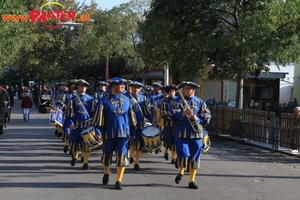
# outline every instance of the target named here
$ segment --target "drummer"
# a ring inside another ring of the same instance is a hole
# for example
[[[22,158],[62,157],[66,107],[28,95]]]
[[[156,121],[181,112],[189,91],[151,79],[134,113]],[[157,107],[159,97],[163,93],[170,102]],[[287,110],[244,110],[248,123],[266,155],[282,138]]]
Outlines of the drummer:
[[[78,80],[76,79],[72,79],[68,82],[67,86],[68,88],[68,92],[66,94],[65,103],[63,104],[68,105],[68,104],[69,101],[74,99],[75,98],[76,98],[77,93],[76,88],[77,90],[77,86],[76,85]],[[68,122],[70,121],[65,120],[63,126],[63,139],[65,146],[64,144],[63,152],[66,153],[68,152],[69,143],[70,129],[70,124]],[[64,109],[64,113],[66,110],[67,109]]]
[[[90,152],[88,150],[88,146],[84,142],[80,134],[83,129],[88,127],[89,123],[88,123],[92,116],[92,102],[93,98],[90,95],[86,94],[86,89],[90,86],[88,82],[82,79],[78,79],[78,89],[76,97],[72,99],[68,102],[66,114],[66,120],[70,125],[70,149],[72,158],[71,162],[71,166],[74,166],[76,164],[78,156],[78,151],[79,145],[82,152],[83,162],[83,170],[89,170],[88,160],[90,156]]]
[[[171,164],[175,164],[177,156],[176,153],[174,133],[174,125],[173,121],[168,115],[168,111],[175,107],[175,103],[177,98],[175,95],[176,90],[178,90],[178,88],[176,85],[172,84],[165,87],[165,92],[169,94],[169,96],[162,100],[160,111],[164,122],[162,134],[163,134],[163,139],[165,150],[164,154],[164,158],[169,161],[169,149],[172,153],[171,154]]]
[[[141,153],[143,149],[142,135],[142,131],[144,127],[144,118],[146,118],[151,122],[155,124],[157,123],[153,121],[153,118],[150,113],[148,105],[148,98],[145,96],[141,94],[141,91],[144,86],[143,84],[137,81],[133,81],[130,83],[131,89],[132,87],[132,92],[129,96],[134,111],[136,116],[137,124],[137,128],[135,138],[132,144],[133,146],[134,144],[135,156],[135,160],[134,169],[136,170],[140,170],[139,162],[140,160]]]
[[[67,84],[64,82],[60,82],[56,85],[57,89],[57,90],[53,92],[51,99],[52,103],[52,109],[55,111],[59,109],[63,106],[65,102],[66,86]],[[61,137],[62,135],[62,127],[56,124],[55,126],[56,126],[55,134],[57,137]]]
[[[111,92],[107,95],[102,98],[97,107],[95,114],[93,118],[93,125],[97,133],[97,138],[102,138],[103,142],[103,156],[101,160],[104,167],[104,175],[102,181],[103,185],[107,185],[109,181],[110,171],[110,166],[113,154],[115,151],[116,157],[117,175],[115,185],[115,189],[121,190],[123,187],[121,182],[124,174],[125,168],[128,164],[128,147],[129,137],[134,138],[135,134],[136,126],[136,122],[135,115],[132,108],[130,104],[130,100],[125,94],[124,96],[125,85],[127,81],[119,77],[113,77],[109,82],[111,86]]]

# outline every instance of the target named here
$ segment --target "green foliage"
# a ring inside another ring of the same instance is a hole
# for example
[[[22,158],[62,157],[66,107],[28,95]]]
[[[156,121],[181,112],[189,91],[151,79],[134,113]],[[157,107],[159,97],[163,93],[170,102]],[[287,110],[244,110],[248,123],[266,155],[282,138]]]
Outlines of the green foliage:
[[[151,10],[147,13],[145,22],[140,25],[140,31],[143,40],[143,44],[146,48],[143,55],[144,60],[148,63],[152,63],[156,65],[163,65],[168,64],[171,71],[180,74],[181,78],[189,79],[197,75],[201,77],[201,69],[207,64],[214,66],[213,72],[210,74],[210,78],[214,78],[221,77],[242,79],[251,71],[255,69],[265,69],[268,64],[272,61],[284,65],[296,60],[299,54],[299,17],[300,1],[254,0],[249,1],[247,0],[238,1],[232,0],[174,0],[170,1],[154,0],[151,6]],[[238,84],[238,88],[242,87]]]

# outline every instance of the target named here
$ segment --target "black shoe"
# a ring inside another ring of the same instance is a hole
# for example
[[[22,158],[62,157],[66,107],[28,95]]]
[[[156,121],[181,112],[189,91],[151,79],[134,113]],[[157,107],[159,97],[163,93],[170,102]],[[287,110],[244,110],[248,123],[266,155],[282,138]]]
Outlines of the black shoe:
[[[58,132],[57,137],[62,137],[62,133],[60,132]],[[26,121],[27,123],[27,120]]]
[[[0,131],[0,135],[2,135],[4,132],[5,131]]]
[[[130,159],[130,164],[134,163],[134,158],[132,156]]]
[[[193,189],[198,189],[198,185],[193,181],[194,182],[190,182],[188,185],[188,188]]]
[[[85,162],[84,161],[84,158],[82,156],[81,158],[81,163]]]
[[[76,158],[72,158],[71,162],[71,166],[74,166],[76,163],[77,159]]]
[[[179,184],[181,180],[183,175],[179,174],[178,174],[175,179],[175,183],[178,184]]]
[[[120,183],[122,182],[117,181],[115,184],[115,189],[120,190],[124,189],[123,188],[122,184]]]
[[[8,122],[10,122],[10,117],[8,117]]]
[[[25,116],[24,119],[23,117],[24,121],[26,120]]]
[[[140,170],[139,164],[135,164],[134,166],[134,170]]]
[[[25,121],[28,122],[27,118]]]
[[[83,166],[84,171],[85,170],[89,170],[90,169],[88,163],[85,163]]]
[[[155,154],[157,154],[161,152],[161,149],[157,149],[156,151],[155,149]]]
[[[58,134],[58,130],[55,130],[55,136],[59,135]],[[25,122],[25,117],[24,120]]]
[[[104,174],[102,181],[103,184],[106,185],[108,184],[109,180],[109,174]]]
[[[169,154],[168,153],[164,153],[164,157],[166,161],[167,160],[168,162],[169,158]]]
[[[185,172],[190,172],[189,169],[189,168],[188,166]]]
[[[7,126],[7,124],[4,124],[5,129]]]
[[[176,164],[176,159],[172,159],[171,162],[171,164]]]
[[[68,146],[64,146],[63,151],[65,153],[69,152],[68,151]]]
[[[178,169],[179,168],[178,163],[176,158],[175,160],[175,168]]]

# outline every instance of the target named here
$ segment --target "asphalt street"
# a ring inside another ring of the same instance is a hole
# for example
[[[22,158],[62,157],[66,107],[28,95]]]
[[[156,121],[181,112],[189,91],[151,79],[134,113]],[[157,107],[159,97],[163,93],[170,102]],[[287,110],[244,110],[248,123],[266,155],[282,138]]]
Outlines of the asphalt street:
[[[54,126],[49,124],[48,114],[37,113],[37,109],[32,108],[30,120],[25,123],[20,107],[20,101],[16,99],[16,104],[13,109],[11,121],[5,129],[4,134],[0,136],[0,199],[13,200],[103,200],[125,199],[174,200],[180,199],[225,200],[298,200],[300,196],[300,162],[299,157],[274,152],[254,146],[250,146],[233,141],[220,138],[213,138],[211,151],[201,157],[201,167],[198,171],[196,181],[199,186],[198,190],[187,189],[189,177],[187,172],[179,185],[175,184],[174,179],[178,172],[172,164],[163,158],[163,153],[146,155],[141,158],[140,171],[135,171],[132,164],[126,169],[123,181],[124,190],[119,191],[114,189],[116,174],[116,168],[113,163],[109,184],[106,186],[102,185],[103,168],[100,162],[101,153],[92,153],[89,164],[91,170],[82,170],[82,163],[77,163],[74,167],[70,166],[70,155],[63,153],[63,143],[61,138],[57,138],[54,134]]]

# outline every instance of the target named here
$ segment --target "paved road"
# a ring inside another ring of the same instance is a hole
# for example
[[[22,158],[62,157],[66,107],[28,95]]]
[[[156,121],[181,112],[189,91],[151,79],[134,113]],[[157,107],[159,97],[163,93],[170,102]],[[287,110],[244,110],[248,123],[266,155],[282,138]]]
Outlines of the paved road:
[[[187,189],[189,177],[185,175],[181,183],[177,185],[174,181],[177,171],[169,162],[164,160],[162,152],[158,155],[153,154],[142,157],[140,166],[143,170],[136,172],[131,164],[126,170],[123,182],[124,190],[120,191],[114,190],[116,169],[113,165],[109,185],[105,186],[101,184],[102,180],[103,169],[100,163],[100,153],[93,153],[90,159],[90,171],[81,170],[82,164],[78,162],[74,167],[70,167],[70,157],[62,152],[63,145],[62,141],[54,136],[54,127],[48,123],[48,114],[37,114],[36,109],[32,110],[31,118],[27,123],[23,121],[18,99],[16,105],[13,109],[12,119],[0,139],[0,198],[10,200],[50,200],[54,199],[65,200],[82,200],[129,199],[170,200],[181,199],[222,200],[226,199],[231,200],[264,200],[268,199],[289,200],[298,200],[300,195],[299,187],[300,183],[300,168],[299,157],[291,156],[278,153],[273,153],[267,150],[218,138],[214,138],[212,148],[207,155],[202,156],[202,163],[196,180],[200,188],[196,190]]]

